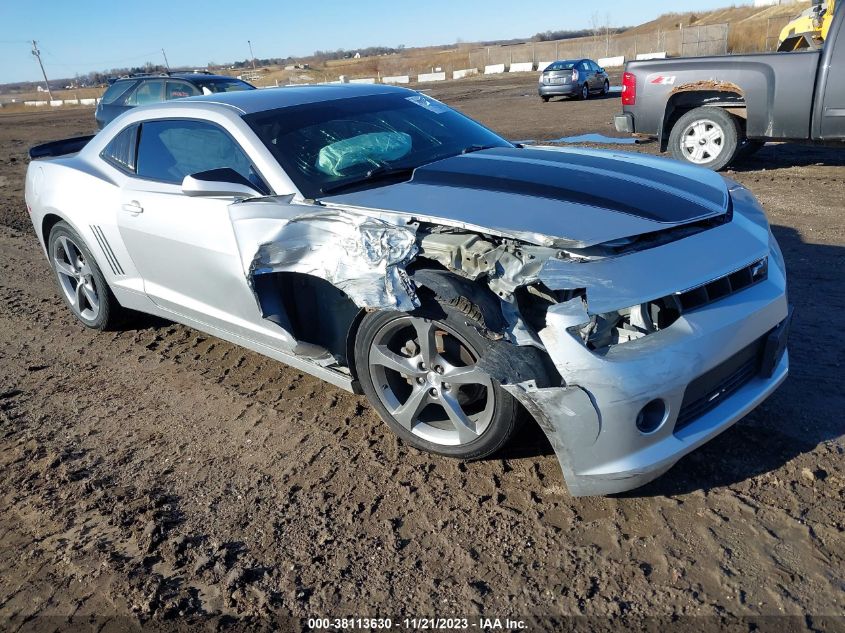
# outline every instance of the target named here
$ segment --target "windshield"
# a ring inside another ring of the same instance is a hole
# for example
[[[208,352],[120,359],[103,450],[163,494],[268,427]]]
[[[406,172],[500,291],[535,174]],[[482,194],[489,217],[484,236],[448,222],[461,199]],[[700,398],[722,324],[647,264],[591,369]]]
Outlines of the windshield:
[[[407,170],[444,158],[486,147],[508,147],[512,145],[481,125],[426,95],[404,92],[333,100],[283,108],[246,115],[244,119],[271,152],[305,197],[316,198],[329,192],[359,184],[363,187],[384,185],[384,177],[407,177]]]
[[[252,85],[237,79],[218,79],[212,79],[194,80],[194,83],[202,90],[203,94],[209,94],[227,92],[232,92],[255,89]]]
[[[551,64],[545,68],[544,72],[549,71],[570,70],[574,68],[578,62],[574,61],[559,61]]]

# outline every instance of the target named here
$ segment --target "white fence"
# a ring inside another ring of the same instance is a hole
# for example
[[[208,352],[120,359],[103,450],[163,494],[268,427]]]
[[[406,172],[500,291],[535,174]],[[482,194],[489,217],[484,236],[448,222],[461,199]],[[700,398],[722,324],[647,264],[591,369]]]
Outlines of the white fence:
[[[510,64],[509,68],[509,72],[529,72],[533,71],[533,62],[515,62]]]
[[[645,53],[640,53],[636,55],[636,60],[666,59],[667,53],[664,51],[661,52]]]
[[[418,75],[417,80],[419,82],[423,82],[442,81],[446,80],[446,72],[434,72],[432,73],[423,73]]]
[[[485,75],[505,73],[505,64],[503,63],[501,64],[487,65],[484,69],[484,73]]]
[[[460,79],[472,76],[478,75],[478,68],[471,68],[469,69],[465,69],[457,70],[453,71],[452,79]]]
[[[625,60],[625,56],[617,56],[615,57],[600,58],[596,60],[599,66],[606,68],[620,67],[624,65]]]
[[[407,74],[403,76],[388,76],[382,77],[382,83],[389,84],[406,84],[410,83],[410,78]]]

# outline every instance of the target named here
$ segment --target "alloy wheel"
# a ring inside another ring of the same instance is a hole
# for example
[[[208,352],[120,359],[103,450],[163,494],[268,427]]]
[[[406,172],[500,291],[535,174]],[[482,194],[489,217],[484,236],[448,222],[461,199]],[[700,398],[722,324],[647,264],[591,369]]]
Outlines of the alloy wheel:
[[[490,376],[477,366],[478,354],[464,338],[443,323],[407,315],[385,324],[376,334],[369,351],[368,368],[379,398],[395,421],[416,436],[435,444],[450,446],[467,444],[479,438],[489,426],[495,410],[495,392]]]
[[[52,257],[53,265],[58,277],[59,283],[71,308],[83,320],[89,322],[95,321],[100,311],[100,298],[92,270],[79,246],[67,236],[62,235],[54,242]]]

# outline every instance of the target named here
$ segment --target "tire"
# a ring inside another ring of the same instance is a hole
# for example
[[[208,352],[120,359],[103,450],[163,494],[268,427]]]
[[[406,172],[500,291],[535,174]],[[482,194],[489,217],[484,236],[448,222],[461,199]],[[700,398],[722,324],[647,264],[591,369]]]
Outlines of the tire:
[[[737,118],[718,107],[701,107],[690,111],[679,118],[671,130],[669,141],[669,147],[674,158],[717,171],[724,168],[732,162],[737,155],[741,133]]]
[[[581,100],[586,100],[588,99],[590,94],[589,87],[586,82],[582,85],[581,91],[579,96]]]
[[[547,103],[549,101],[550,97],[546,96],[542,96],[541,98],[544,103]]]
[[[48,241],[48,254],[60,295],[65,303],[77,319],[88,328],[99,330],[109,329],[115,325],[119,316],[120,308],[92,254],[82,238],[65,222],[59,221],[51,230]]]
[[[602,95],[605,96],[609,94],[610,88],[609,81],[605,79],[602,90]]]
[[[521,419],[518,402],[485,372],[471,369],[475,362],[495,344],[481,334],[480,314],[471,305],[462,310],[448,304],[438,303],[409,313],[390,311],[373,312],[364,317],[357,334],[354,350],[355,367],[364,393],[386,423],[402,440],[418,449],[441,455],[468,460],[484,458],[494,453],[507,443],[518,427]]]

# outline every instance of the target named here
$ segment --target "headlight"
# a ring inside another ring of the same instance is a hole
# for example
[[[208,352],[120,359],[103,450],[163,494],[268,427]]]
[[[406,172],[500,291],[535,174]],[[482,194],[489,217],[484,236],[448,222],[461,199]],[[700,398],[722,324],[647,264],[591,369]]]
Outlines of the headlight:
[[[646,303],[617,311],[595,315],[587,322],[567,329],[571,334],[582,341],[588,348],[597,352],[611,346],[625,343],[669,327],[683,315],[706,306],[752,286],[768,278],[768,256],[749,264],[727,275],[684,291],[677,292]],[[773,254],[779,255],[776,241],[772,239]]]

